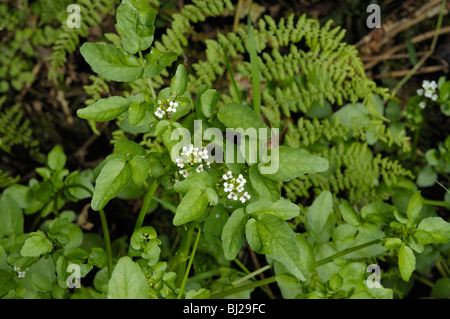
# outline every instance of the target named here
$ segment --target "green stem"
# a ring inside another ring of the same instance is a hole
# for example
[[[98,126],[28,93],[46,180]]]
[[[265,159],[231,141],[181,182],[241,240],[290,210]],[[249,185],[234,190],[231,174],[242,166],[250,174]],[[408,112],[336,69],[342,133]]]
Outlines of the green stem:
[[[443,277],[448,278],[448,275],[443,267],[441,263],[441,261],[439,261],[435,263],[436,267]]]
[[[245,281],[250,279],[263,272],[269,269],[271,269],[271,265],[267,265],[263,267],[258,269],[251,273],[232,282],[232,285],[236,286]]]
[[[212,293],[210,296],[211,299],[217,299],[222,298],[229,295],[241,292],[247,290],[252,289],[266,285],[270,284],[276,281],[276,276],[273,276],[268,278],[258,281],[245,285],[219,292]]]
[[[333,261],[335,259],[364,248],[377,244],[381,242],[381,239],[377,239],[370,242],[353,247],[345,249],[335,254],[323,259],[316,262],[314,266],[316,268],[324,265],[328,263]]]
[[[203,273],[196,275],[193,276],[187,279],[186,284],[190,284],[189,283],[198,281],[202,280],[215,276],[220,275],[220,273],[218,269],[212,269],[214,270],[207,271]]]
[[[158,186],[157,181],[158,180],[154,179],[150,187],[144,197],[142,206],[141,207],[134,229],[136,230],[142,227],[143,223],[152,199],[155,192]]]
[[[170,266],[168,271],[173,271],[174,267],[177,275],[176,282],[176,286],[181,286],[184,275],[184,271],[186,267],[186,260],[189,254],[190,247],[192,242],[193,235],[195,227],[195,223],[190,223],[187,227],[186,233],[182,236],[178,250],[169,262]]]
[[[422,203],[435,206],[447,207],[450,207],[450,202],[446,202],[442,201],[432,200],[424,199],[424,202]]]
[[[428,280],[427,279],[420,276],[415,273],[413,273],[413,277],[417,280],[426,285],[430,287],[433,287],[434,285],[434,283]]]
[[[192,252],[190,256],[188,264],[184,274],[183,282],[182,282],[179,293],[177,297],[177,299],[181,299],[182,293],[183,295],[184,290],[189,274],[194,258],[196,251],[200,238],[201,232],[201,228],[199,228],[197,235],[196,240],[193,247]]]
[[[107,253],[108,259],[108,275],[110,279],[112,275],[113,266],[112,259],[112,252],[109,231],[105,214],[103,209],[100,209],[99,213],[100,213],[101,222],[102,226],[104,240],[105,248]]]
[[[219,292],[215,292],[210,295],[210,297],[215,299],[222,298],[228,295],[232,294],[262,286],[272,283],[276,281],[276,275],[268,278],[258,281],[252,283],[227,290]],[[319,261],[315,263],[314,267],[316,268],[324,265],[331,262],[335,259],[358,250],[377,244],[381,242],[381,239],[377,239],[351,248],[344,249],[344,250],[326,258]]]

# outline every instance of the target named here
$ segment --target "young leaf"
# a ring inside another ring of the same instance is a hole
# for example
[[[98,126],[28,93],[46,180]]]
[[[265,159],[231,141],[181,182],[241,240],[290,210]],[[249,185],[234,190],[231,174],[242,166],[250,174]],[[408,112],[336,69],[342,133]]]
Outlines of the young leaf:
[[[262,120],[250,107],[243,105],[235,103],[229,103],[221,106],[217,115],[219,120],[223,123],[226,127],[235,129],[240,128],[246,130],[250,128],[253,128],[257,130],[260,128],[264,128],[269,129],[266,125]]]
[[[97,179],[91,204],[92,210],[98,211],[101,209],[125,187],[127,186],[131,179],[132,175],[132,170],[130,165],[125,160],[117,158],[110,161],[103,167]]]
[[[133,102],[129,105],[128,112],[128,119],[130,124],[132,125],[136,125],[144,118],[148,105],[146,102],[141,103],[137,102]]]
[[[415,268],[416,261],[415,256],[412,250],[407,246],[403,243],[402,244],[398,253],[398,263],[401,276],[404,281],[409,281],[410,278]]]
[[[81,118],[89,120],[94,120],[100,122],[109,121],[115,119],[128,110],[128,108],[131,102],[127,99],[122,97],[116,96],[105,98],[99,100],[93,104],[85,108],[79,109],[76,114]]]
[[[132,169],[132,178],[133,182],[137,185],[143,185],[148,176],[151,167],[151,163],[147,157],[143,155],[135,155],[129,162],[130,165]]]
[[[285,220],[292,219],[300,214],[300,210],[299,206],[281,197],[278,201],[272,202],[266,199],[260,199],[257,201],[250,203],[246,208],[246,212],[254,217],[260,214],[272,214],[277,216]]]
[[[214,110],[220,98],[220,97],[219,93],[215,90],[213,89],[209,89],[202,94],[200,98],[201,102],[201,108],[204,115],[209,118],[214,112]]]
[[[131,54],[136,54],[139,50],[143,51],[150,47],[153,41],[155,28],[154,23],[156,17],[157,11],[149,5],[147,1],[141,0],[122,0],[121,4],[118,6],[116,15],[117,25],[120,31],[123,46],[126,51]]]
[[[24,219],[22,210],[10,195],[4,193],[0,199],[0,237],[4,236],[19,235],[23,233],[23,229]]]
[[[348,224],[349,224],[356,227],[360,226],[360,217],[358,214],[349,203],[345,202],[342,202],[339,207],[343,218]]]
[[[64,168],[66,161],[66,156],[61,146],[57,145],[50,151],[47,157],[47,166],[51,169],[55,171],[55,170],[59,170]]]
[[[249,175],[252,186],[258,192],[259,198],[264,199],[268,199],[274,202],[281,198],[281,192],[278,183],[266,177],[260,173],[256,165],[254,165],[250,168]]]
[[[450,223],[446,222],[440,217],[430,217],[422,220],[419,224],[417,228],[419,230],[424,231],[430,234],[434,239],[434,243],[447,243],[450,239]]]
[[[255,252],[264,254],[278,261],[292,274],[300,280],[306,280],[306,279],[302,271],[303,264],[299,254],[295,234],[288,224],[280,218],[271,214],[260,214],[255,218],[251,218],[246,225],[246,236],[250,246]]]
[[[309,173],[322,172],[327,170],[329,165],[328,160],[316,155],[314,155],[302,149],[285,146],[280,146],[279,151],[278,158],[272,158],[272,161],[277,161],[278,172],[270,174],[265,174],[266,177],[278,182],[287,182],[295,178],[303,175]],[[260,171],[268,166],[277,165],[273,163],[260,163],[258,167]]]
[[[244,242],[245,227],[248,220],[248,215],[244,213],[244,208],[237,208],[228,219],[223,229],[222,234],[222,244],[225,258],[229,260],[233,260],[239,252]]]
[[[46,235],[41,231],[39,231],[30,233],[30,237],[27,238],[20,252],[22,256],[27,257],[38,257],[44,254],[52,251],[53,247],[51,241],[47,239]]]
[[[159,74],[167,67],[178,59],[178,54],[171,52],[162,52],[156,49],[157,48],[152,48],[151,52],[148,54],[146,56],[147,63],[144,71],[144,75],[149,78],[153,78]]]
[[[148,299],[149,290],[147,281],[140,267],[132,261],[130,257],[126,256],[119,259],[119,260],[113,271],[112,276],[109,282],[108,299]]]
[[[107,79],[120,82],[132,82],[142,77],[143,72],[144,70],[137,57],[129,54],[111,44],[103,44],[86,42],[81,46],[80,51],[87,63],[91,66],[92,70]]]
[[[424,200],[422,196],[420,191],[416,191],[412,196],[409,202],[407,210],[408,223],[411,224],[417,219],[423,206]]]
[[[177,209],[173,221],[174,226],[179,226],[194,220],[198,218],[202,215],[208,204],[208,196],[205,192],[198,189],[190,189],[186,194],[181,201]]]
[[[183,64],[179,64],[177,68],[176,73],[172,79],[171,81],[170,88],[170,92],[176,96],[181,96],[185,92],[187,88],[188,80],[187,73],[184,65]]]
[[[317,197],[313,203],[308,209],[306,216],[306,227],[308,231],[308,240],[313,243],[321,243],[327,241],[331,236],[334,229],[335,220],[333,208],[332,197],[331,193],[328,191],[322,191],[322,193]]]

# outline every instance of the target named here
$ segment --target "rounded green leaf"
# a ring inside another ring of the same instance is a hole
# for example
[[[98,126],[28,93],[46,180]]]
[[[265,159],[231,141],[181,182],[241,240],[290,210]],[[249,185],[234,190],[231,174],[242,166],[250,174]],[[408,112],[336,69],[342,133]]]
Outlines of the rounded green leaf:
[[[129,54],[111,44],[103,44],[86,42],[81,46],[80,51],[87,63],[91,66],[92,70],[107,79],[120,82],[132,82],[142,77],[143,72],[144,70],[137,57]]]
[[[401,276],[404,281],[409,281],[410,278],[412,274],[415,269],[416,261],[415,256],[412,250],[407,246],[403,243],[399,250],[398,255],[398,263]]]
[[[122,97],[116,96],[105,98],[99,100],[93,104],[85,108],[79,109],[76,114],[81,118],[89,120],[94,120],[100,122],[109,121],[115,119],[128,110],[130,103],[128,99]]]
[[[123,159],[118,158],[110,161],[103,167],[97,179],[91,204],[92,210],[98,211],[101,209],[125,187],[127,186],[131,179],[132,175],[132,170],[130,165]]]
[[[59,170],[63,168],[64,168],[66,161],[66,156],[61,146],[57,144],[49,153],[47,159],[47,165],[50,169],[55,170]]]
[[[222,245],[224,252],[225,259],[232,260],[236,257],[240,250],[244,242],[245,227],[248,220],[248,215],[245,213],[243,208],[238,208],[240,209],[235,210],[232,214],[228,219],[223,229],[222,234]]]
[[[216,106],[220,98],[220,97],[219,93],[215,90],[213,89],[209,89],[202,94],[200,98],[201,102],[201,108],[204,115],[209,118],[213,113]]]
[[[175,95],[178,96],[182,95],[186,90],[187,89],[188,79],[186,70],[184,65],[183,64],[179,64],[177,68],[176,73],[172,79],[171,82],[170,88],[170,92]]]
[[[197,189],[190,189],[186,194],[181,201],[177,209],[173,221],[174,226],[179,226],[194,220],[198,218],[202,215],[208,204],[208,195],[204,191]]]
[[[47,239],[46,235],[43,232],[40,231],[36,232],[30,233],[30,237],[27,238],[20,252],[23,257],[38,257],[44,254],[52,251],[53,247],[51,241]]]
[[[130,257],[126,256],[119,259],[118,263],[115,267],[109,282],[108,299],[149,299],[149,294],[148,283],[140,267],[135,263],[134,263]]]

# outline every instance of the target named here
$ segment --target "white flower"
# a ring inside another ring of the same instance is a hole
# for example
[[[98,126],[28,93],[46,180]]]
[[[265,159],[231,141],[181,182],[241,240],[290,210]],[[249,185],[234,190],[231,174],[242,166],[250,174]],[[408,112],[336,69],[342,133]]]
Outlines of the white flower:
[[[426,96],[424,97],[431,98],[433,94],[433,91],[430,90],[426,90],[424,95]]]
[[[176,161],[178,167],[183,168],[184,166],[184,164],[182,158],[177,158]]]
[[[174,112],[177,110],[171,106],[169,108],[168,107],[166,111],[170,113]]]
[[[207,159],[209,158],[208,151],[206,148],[203,148],[203,150],[199,152],[199,154],[202,158],[203,159]]]
[[[224,180],[228,180],[228,179],[232,178],[232,173],[233,172],[229,171],[227,173],[222,176],[222,177]]]
[[[157,103],[160,104],[163,102],[160,100],[158,100]]]
[[[199,173],[203,171],[203,164],[201,164],[197,167],[196,171]]]
[[[230,192],[234,189],[233,188],[234,185],[230,183],[226,183],[225,181],[224,186],[224,191],[226,192]]]
[[[431,98],[434,102],[435,101],[438,99],[438,95],[437,94],[433,94]]]
[[[244,190],[244,188],[243,184],[239,184],[241,185],[237,186],[236,190],[240,193]]]
[[[236,180],[237,183],[241,184],[245,184],[246,182],[246,180],[244,179],[242,174],[239,174],[238,178]]]
[[[178,107],[178,102],[169,101],[171,102],[169,104],[171,108],[172,106],[175,111],[176,107]]]
[[[206,167],[209,168],[210,168],[210,162],[206,162]]]
[[[417,90],[417,95],[422,96],[424,92],[424,91],[422,88]]]
[[[187,169],[183,169],[185,170],[180,170],[179,172],[182,176],[186,178],[189,174],[188,175]]]
[[[246,192],[238,199],[243,203],[251,198],[251,196],[247,193],[249,192]]]
[[[158,117],[161,118],[164,116],[165,112],[166,111],[164,111],[159,107],[156,109],[158,110],[153,113]]]
[[[230,192],[230,194],[228,196],[229,199],[238,200],[238,198],[237,194],[233,193],[235,192]]]
[[[192,150],[192,154],[195,156],[197,156],[199,152],[199,149],[194,147]]]
[[[426,107],[426,103],[423,101],[421,102],[420,102],[418,106],[423,109]]]

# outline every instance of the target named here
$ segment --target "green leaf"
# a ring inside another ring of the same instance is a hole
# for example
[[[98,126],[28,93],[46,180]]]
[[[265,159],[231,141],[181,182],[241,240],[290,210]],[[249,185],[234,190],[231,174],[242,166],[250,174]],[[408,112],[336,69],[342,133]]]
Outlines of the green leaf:
[[[401,276],[404,281],[409,281],[410,278],[412,274],[415,269],[415,256],[412,250],[407,246],[403,243],[402,244],[398,253],[398,263]]]
[[[122,0],[121,4],[118,6],[116,16],[117,24],[119,33],[122,39],[122,44],[124,48],[128,53],[133,54],[137,53],[139,50],[143,51],[150,47],[153,41],[155,28],[154,23],[156,17],[157,11],[149,5],[147,1],[141,0]]]
[[[132,236],[130,240],[130,245],[136,250],[140,250],[144,249],[147,244],[149,240],[157,238],[157,234],[155,230],[152,226],[144,226],[134,231]]]
[[[183,64],[179,64],[177,68],[176,73],[172,79],[171,81],[170,88],[170,92],[176,96],[181,96],[185,92],[187,88],[188,80],[187,73],[184,65]]]
[[[109,282],[108,299],[148,299],[149,290],[147,281],[140,267],[132,261],[130,257],[126,256],[119,259],[119,260],[113,271],[112,276]]]
[[[118,48],[111,44],[102,44],[86,42],[81,46],[80,51],[87,63],[91,66],[92,70],[106,79],[121,82],[132,82],[142,77],[144,69],[140,63],[138,58]]]
[[[0,237],[4,236],[19,235],[23,233],[23,228],[24,220],[23,213],[19,206],[9,194],[4,193],[0,199]]]
[[[433,186],[438,178],[438,176],[434,169],[429,165],[425,165],[422,169],[417,176],[417,185],[421,187],[428,187]]]
[[[281,197],[281,192],[278,183],[266,177],[260,173],[256,165],[253,165],[250,169],[249,173],[249,177],[253,188],[258,192],[259,198],[263,199],[267,199],[273,201],[278,201]]]
[[[216,90],[212,89],[208,89],[210,90],[207,90],[202,94],[200,98],[201,102],[201,108],[204,115],[209,118],[214,112],[214,110],[220,98],[219,94]]]
[[[334,229],[335,221],[334,213],[333,209],[332,196],[329,191],[322,191],[322,193],[317,197],[313,203],[308,209],[306,216],[306,228],[308,231],[308,239],[313,243],[320,243],[328,241],[332,234]]]
[[[136,125],[141,122],[145,115],[146,111],[148,108],[148,103],[144,102],[140,103],[135,101],[130,104],[128,108],[128,120],[131,125]]]
[[[99,211],[125,187],[127,186],[131,179],[132,175],[132,168],[124,159],[113,159],[106,164],[101,171],[97,179],[91,204],[92,210]]]
[[[156,49],[157,48],[152,48],[151,52],[146,55],[147,64],[144,71],[144,75],[149,78],[152,78],[160,74],[164,69],[177,60],[178,54],[171,52],[162,52]]]
[[[316,155],[311,154],[304,150],[286,146],[280,146],[278,150],[278,158],[270,159],[278,164],[270,163],[260,163],[258,167],[260,172],[268,166],[273,165],[279,169],[275,173],[271,174],[265,174],[266,177],[279,182],[287,182],[297,177],[310,173],[322,172],[327,170],[329,166],[328,160]],[[272,155],[274,150],[272,148]]]
[[[217,115],[219,120],[223,123],[226,127],[234,129],[241,128],[245,130],[252,128],[257,130],[260,128],[264,128],[269,129],[266,125],[258,115],[248,106],[243,105],[235,103],[229,103],[221,106]]]
[[[225,208],[223,204],[215,205],[205,220],[205,225],[204,223],[203,231],[205,238],[209,243],[213,244],[220,240],[223,232],[223,228],[227,221],[229,217],[229,215]]]
[[[440,217],[430,217],[422,220],[419,224],[417,228],[419,230],[424,231],[430,234],[434,239],[434,243],[446,243],[450,241],[450,224],[445,221]]]
[[[293,275],[300,280],[306,280],[306,279],[302,271],[303,263],[298,252],[298,248],[295,235],[293,231],[285,221],[275,215],[269,214],[260,214],[255,218],[251,218],[246,225],[246,236],[250,246],[255,252],[264,254],[278,261]]]
[[[97,247],[93,247],[90,254],[89,255],[89,263],[101,269],[102,268],[106,266],[108,262],[108,257],[106,251],[102,248]]]
[[[393,212],[397,209],[393,206],[388,204],[381,201],[376,201],[365,206],[361,210],[361,217],[366,221],[377,223],[386,224],[395,219]]]
[[[450,298],[450,278],[445,278],[445,277],[437,280],[431,291],[431,295],[437,298],[443,299],[447,299]]]
[[[228,219],[223,229],[222,234],[222,245],[224,252],[225,259],[232,260],[236,257],[240,250],[244,242],[245,227],[248,220],[248,215],[244,213],[244,208],[237,208]]]
[[[150,161],[146,156],[142,155],[135,155],[129,162],[130,165],[132,169],[132,178],[133,182],[137,185],[141,185],[144,184],[148,176],[151,167],[151,163]]]
[[[266,199],[261,199],[257,201],[250,203],[246,208],[246,212],[254,217],[260,214],[272,214],[277,216],[285,220],[292,219],[300,214],[300,210],[299,206],[281,197],[278,201],[274,202],[270,201]]]
[[[344,220],[345,221],[349,224],[356,227],[360,226],[360,217],[358,214],[348,202],[342,202],[339,207],[341,213]]]
[[[114,153],[123,153],[133,155],[138,155],[143,156],[147,154],[147,152],[144,147],[133,141],[127,140],[121,140],[114,143]]]
[[[177,209],[173,221],[174,226],[179,226],[191,221],[195,220],[201,216],[206,208],[208,204],[208,196],[205,192],[198,189],[190,189],[186,194],[181,201]]]
[[[47,157],[47,166],[52,170],[58,170],[63,169],[66,163],[66,156],[61,146],[57,145],[50,151]]]
[[[412,196],[409,202],[407,210],[408,223],[411,224],[417,219],[423,206],[424,200],[422,196],[420,191],[416,191]]]
[[[397,238],[388,238],[384,244],[384,246],[388,249],[393,249],[401,247],[402,242],[401,239]]]
[[[128,110],[128,108],[131,102],[127,99],[122,97],[116,96],[105,98],[99,100],[93,104],[85,108],[77,110],[77,115],[81,118],[89,120],[94,120],[100,122],[109,121],[115,119]]]
[[[38,257],[44,254],[51,252],[53,248],[51,241],[47,239],[46,235],[41,231],[39,231],[30,233],[30,237],[27,238],[20,252],[22,256],[27,257]]]

